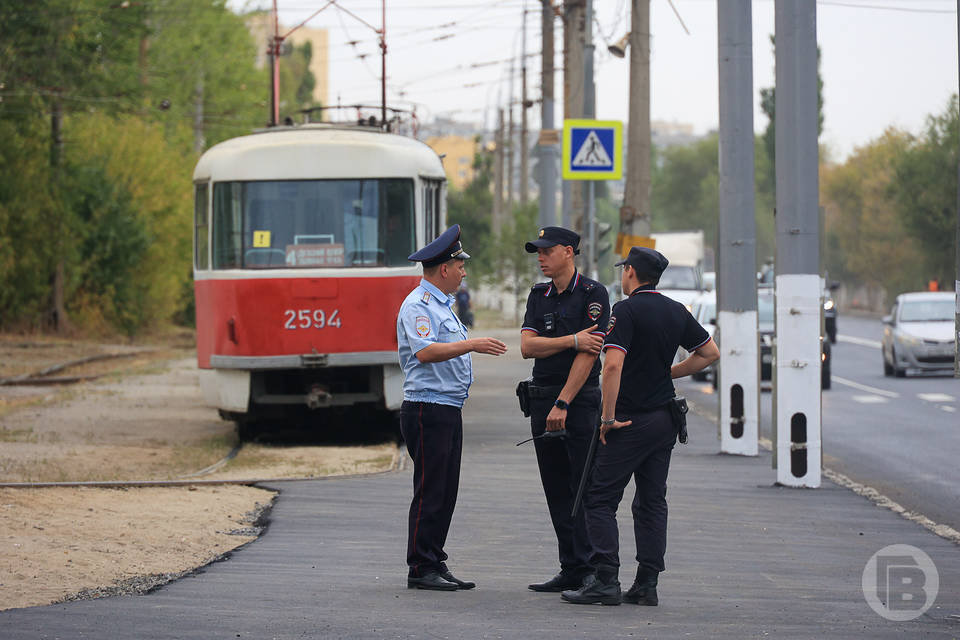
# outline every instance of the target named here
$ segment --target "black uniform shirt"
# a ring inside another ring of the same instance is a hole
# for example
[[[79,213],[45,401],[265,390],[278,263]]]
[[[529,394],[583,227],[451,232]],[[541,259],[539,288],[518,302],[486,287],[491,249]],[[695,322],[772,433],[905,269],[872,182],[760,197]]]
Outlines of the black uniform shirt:
[[[616,408],[618,417],[656,408],[667,404],[675,394],[670,369],[679,345],[692,352],[710,340],[709,334],[693,317],[684,305],[657,292],[651,284],[639,287],[627,298],[614,305],[606,334],[604,349],[616,348],[624,352],[625,356]]]
[[[609,298],[605,287],[575,271],[566,289],[559,293],[551,282],[533,285],[527,301],[525,317],[521,331],[530,331],[542,337],[559,337],[579,332],[593,325],[599,327],[592,333],[602,336],[610,315]],[[577,352],[571,347],[548,357],[536,359],[533,370],[534,383],[543,386],[564,385]],[[598,384],[600,369],[598,358],[583,386],[594,386]]]

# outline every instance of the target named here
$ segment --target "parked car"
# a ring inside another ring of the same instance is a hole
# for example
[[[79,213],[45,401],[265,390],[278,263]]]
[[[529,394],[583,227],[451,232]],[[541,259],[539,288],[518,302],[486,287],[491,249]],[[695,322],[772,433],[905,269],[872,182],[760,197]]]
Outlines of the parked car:
[[[702,292],[700,275],[696,267],[685,265],[678,265],[670,264],[661,275],[657,289],[660,293],[685,305],[691,311],[693,302]]]
[[[831,343],[836,343],[837,339],[837,322],[838,312],[833,295],[833,291],[840,287],[839,282],[832,282],[823,286],[823,305],[824,327],[825,332]]]
[[[716,312],[716,295],[714,291],[708,291],[697,297],[691,304],[691,313],[697,321],[701,324],[712,338],[715,334],[717,313]],[[696,373],[691,374],[691,379],[699,381],[706,381],[712,373],[715,377],[715,363]],[[674,360],[674,364],[681,362],[690,354],[680,346]]]
[[[760,340],[760,376],[761,382],[772,382],[772,372],[774,364],[773,347],[775,340],[774,317],[775,309],[773,289],[758,289],[758,332]],[[831,341],[821,334],[821,388],[828,391],[832,385],[832,377],[831,373],[832,357]]]
[[[890,315],[883,318],[884,330],[882,341],[883,371],[885,376],[904,377],[907,373],[948,372],[953,370],[955,346],[954,340],[955,306],[955,294],[951,292],[914,292],[899,295],[893,304]]]
[[[773,287],[758,287],[758,331],[760,362],[760,379],[761,387],[772,382],[772,375],[774,363],[773,347],[776,339],[775,330],[775,296]],[[830,340],[821,335],[821,388],[828,391],[832,385],[832,350]],[[717,375],[714,370],[713,381],[714,388],[718,387]],[[714,333],[715,337],[719,341],[723,339]]]

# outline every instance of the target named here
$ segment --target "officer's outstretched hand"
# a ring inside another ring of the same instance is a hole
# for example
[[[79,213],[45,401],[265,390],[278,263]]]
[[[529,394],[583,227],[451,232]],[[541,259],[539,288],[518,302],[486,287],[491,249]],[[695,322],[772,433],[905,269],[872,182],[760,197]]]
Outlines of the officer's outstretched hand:
[[[604,337],[591,333],[597,330],[598,325],[594,324],[576,334],[577,344],[577,350],[581,352],[587,352],[595,355],[599,354],[603,345]]]
[[[612,425],[607,425],[601,424],[600,429],[600,442],[606,445],[605,435],[612,429],[619,429],[626,426],[632,424],[632,419],[624,422],[616,421],[616,419]]]
[[[490,337],[483,337],[470,339],[471,345],[471,351],[483,354],[498,356],[501,355],[507,351],[507,345],[501,341]]]

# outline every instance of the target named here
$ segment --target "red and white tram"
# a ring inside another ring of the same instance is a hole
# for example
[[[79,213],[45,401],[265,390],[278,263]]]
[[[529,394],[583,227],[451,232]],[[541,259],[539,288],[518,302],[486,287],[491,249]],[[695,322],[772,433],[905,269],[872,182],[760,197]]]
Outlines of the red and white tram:
[[[195,200],[194,263],[198,364],[205,400],[242,426],[263,419],[294,417],[308,409],[362,405],[375,409],[398,410],[402,400],[402,375],[397,356],[396,313],[404,297],[418,284],[422,270],[406,258],[445,227],[446,207],[445,175],[439,156],[422,142],[370,128],[326,125],[275,128],[220,143],[201,156],[193,175]]]

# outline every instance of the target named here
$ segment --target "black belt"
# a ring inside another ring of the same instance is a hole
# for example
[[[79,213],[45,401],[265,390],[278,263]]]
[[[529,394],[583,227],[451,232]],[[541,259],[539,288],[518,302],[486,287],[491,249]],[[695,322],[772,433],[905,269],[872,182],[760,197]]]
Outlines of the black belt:
[[[565,385],[543,386],[535,386],[535,384],[530,384],[529,389],[529,396],[532,398],[546,398],[544,397],[556,398],[562,390]],[[583,386],[577,394],[578,395],[586,391],[592,391],[600,389],[597,385],[593,385],[589,386]]]

